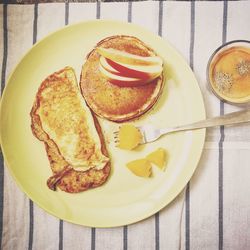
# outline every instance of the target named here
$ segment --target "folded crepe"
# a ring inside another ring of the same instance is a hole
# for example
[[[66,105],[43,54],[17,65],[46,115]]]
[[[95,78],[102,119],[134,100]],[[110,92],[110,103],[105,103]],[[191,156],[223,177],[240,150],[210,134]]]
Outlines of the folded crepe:
[[[92,113],[86,104],[79,90],[74,71],[71,67],[67,67],[46,78],[42,83],[38,91],[30,114],[32,123],[31,126],[33,133],[38,139],[44,142],[53,175],[48,179],[47,184],[50,189],[55,190],[57,186],[64,191],[73,193],[82,191],[102,185],[108,178],[110,171],[110,162],[103,135],[98,120]]]

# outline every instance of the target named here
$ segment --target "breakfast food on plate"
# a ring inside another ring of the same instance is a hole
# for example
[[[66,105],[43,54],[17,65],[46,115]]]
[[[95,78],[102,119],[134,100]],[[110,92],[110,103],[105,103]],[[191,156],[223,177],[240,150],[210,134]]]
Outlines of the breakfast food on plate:
[[[142,177],[150,177],[152,173],[152,167],[150,163],[147,159],[144,158],[142,159],[135,160],[130,162],[126,165],[128,169],[136,175]]]
[[[164,170],[166,165],[167,158],[167,154],[166,150],[162,148],[158,148],[158,149],[149,154],[144,158],[135,160],[128,163],[126,165],[129,170],[136,175],[142,177],[150,177],[152,174],[152,163],[156,165],[159,169]]]
[[[122,35],[109,37],[101,41],[97,45],[88,55],[82,69],[79,89],[73,68],[67,67],[47,77],[40,85],[30,114],[32,123],[31,127],[33,133],[40,141],[44,142],[47,154],[53,174],[47,181],[47,186],[54,191],[57,187],[66,192],[75,193],[99,186],[106,182],[111,170],[111,165],[101,128],[95,114],[106,119],[117,122],[123,122],[138,117],[150,109],[157,102],[163,87],[163,60],[149,47],[136,37]],[[164,153],[160,150],[143,159],[136,160],[127,164],[128,169],[138,176],[151,177],[151,161],[162,168],[165,162]],[[131,124],[124,124],[118,133],[119,147],[123,149],[132,150],[142,142],[142,136],[139,130]]]
[[[154,151],[148,155],[147,154],[146,159],[150,161],[150,162],[155,164],[155,165],[161,169],[165,169],[164,168],[166,165],[167,158],[167,154],[166,150],[162,148],[158,148],[158,149]]]
[[[142,136],[140,132],[134,125],[130,124],[125,124],[121,126],[118,133],[118,147],[122,149],[131,150],[133,149],[139,145],[142,139]]]
[[[136,37],[122,35],[109,37],[99,42],[93,50],[88,55],[82,69],[80,84],[82,94],[91,110],[99,116],[117,122],[123,122],[138,117],[150,109],[157,101],[161,93],[163,86],[163,62],[161,58],[157,56],[155,52]]]
[[[50,188],[54,190],[58,187],[64,191],[72,193],[78,192],[102,185],[108,178],[110,171],[110,161],[100,126],[97,119],[89,109],[79,91],[74,71],[71,67],[67,67],[46,78],[42,83],[37,93],[36,98],[31,111],[32,129],[34,135],[40,140],[44,142],[52,171],[54,175],[48,179],[47,184]]]

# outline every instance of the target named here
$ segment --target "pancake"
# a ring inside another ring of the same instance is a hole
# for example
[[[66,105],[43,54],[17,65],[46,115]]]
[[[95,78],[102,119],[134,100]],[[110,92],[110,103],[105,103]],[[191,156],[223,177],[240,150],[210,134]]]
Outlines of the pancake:
[[[82,69],[80,84],[81,91],[88,105],[92,110],[96,114],[99,116],[115,122],[122,122],[130,120],[140,116],[150,109],[155,104],[161,93],[163,85],[163,73],[157,78],[152,81],[152,82],[142,86],[134,87],[119,87],[109,82],[102,74],[99,70],[99,60],[100,56],[96,49],[97,47],[110,48],[141,56],[156,56],[155,52],[136,37],[126,36],[112,36],[100,41],[92,51],[88,55]]]
[[[30,114],[32,123],[31,126],[33,133],[38,139],[44,142],[50,164],[53,174],[48,180],[47,184],[51,189],[55,190],[57,186],[64,191],[73,193],[82,191],[102,185],[108,178],[110,171],[110,163],[101,129],[97,119],[92,113],[86,104],[80,93],[73,68],[67,67],[46,78],[42,83],[38,91]]]

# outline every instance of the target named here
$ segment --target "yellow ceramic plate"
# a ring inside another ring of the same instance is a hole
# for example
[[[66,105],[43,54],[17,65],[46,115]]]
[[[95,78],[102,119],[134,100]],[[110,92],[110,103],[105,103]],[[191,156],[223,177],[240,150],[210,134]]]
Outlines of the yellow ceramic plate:
[[[118,128],[117,124],[99,119],[105,135],[112,161],[112,173],[106,184],[101,187],[77,194],[70,194],[60,191],[53,192],[47,188],[46,181],[51,174],[51,172],[43,143],[37,140],[32,134],[30,127],[30,118],[29,114],[39,85],[48,75],[68,65],[74,68],[79,79],[81,68],[86,56],[96,43],[108,36],[119,34],[136,36],[154,49],[160,55],[164,58],[166,79],[164,92],[155,108],[135,122],[136,125],[149,123],[159,127],[168,126],[190,122],[205,118],[204,104],[198,84],[191,70],[184,60],[167,41],[135,25],[112,21],[91,21],[66,27],[50,35],[36,44],[23,58],[10,77],[2,98],[1,107],[1,142],[4,156],[10,171],[15,180],[24,192],[37,204],[48,212],[64,220],[79,224],[96,227],[111,227],[133,223],[154,214],[172,201],[185,186],[191,177],[198,163],[203,147],[205,135],[205,130],[172,134],[161,139],[156,142],[144,146],[133,152],[119,150],[113,144],[111,133]],[[155,167],[153,169],[153,177],[148,179],[135,176],[124,166],[128,161],[143,157],[158,147],[163,147],[168,151],[169,159],[166,170],[162,172]]]

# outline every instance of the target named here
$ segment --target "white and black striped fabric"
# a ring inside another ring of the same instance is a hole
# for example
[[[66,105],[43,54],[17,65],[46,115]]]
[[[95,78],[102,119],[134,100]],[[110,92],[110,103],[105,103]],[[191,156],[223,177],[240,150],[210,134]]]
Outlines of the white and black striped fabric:
[[[143,221],[128,226],[106,229],[90,228],[73,224],[59,220],[40,209],[22,193],[16,185],[5,166],[2,154],[0,154],[0,241],[2,250],[64,250],[76,250],[80,249],[99,250],[139,250],[192,249],[199,250],[208,249],[245,250],[250,249],[250,124],[233,127],[208,129],[205,146],[198,168],[186,188],[171,204],[155,215]],[[93,19],[113,19],[131,22],[142,26],[170,41],[189,63],[197,78],[203,94],[208,117],[214,116],[237,110],[241,108],[225,104],[218,100],[208,89],[206,79],[206,66],[210,55],[216,48],[227,41],[238,39],[250,40],[250,1],[147,1],[95,2],[91,1],[80,3],[49,3],[24,5],[6,4],[0,4],[0,37],[1,93],[4,88],[9,74],[25,52],[36,42],[51,32],[71,23]]]

